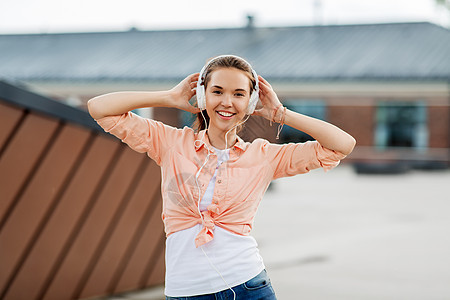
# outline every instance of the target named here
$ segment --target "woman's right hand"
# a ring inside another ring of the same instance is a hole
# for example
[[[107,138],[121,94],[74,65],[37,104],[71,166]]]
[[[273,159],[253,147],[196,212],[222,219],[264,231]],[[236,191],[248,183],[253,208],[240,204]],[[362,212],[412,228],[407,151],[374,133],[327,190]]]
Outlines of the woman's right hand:
[[[177,85],[170,90],[171,96],[171,107],[173,107],[193,113],[197,113],[200,112],[200,109],[190,104],[189,101],[196,93],[196,89],[197,83],[199,77],[199,73],[195,73],[188,76]]]
[[[95,120],[108,116],[119,115],[135,109],[149,107],[173,107],[193,113],[200,112],[200,110],[189,103],[189,100],[195,95],[196,91],[195,89],[199,75],[198,73],[188,76],[175,87],[167,91],[127,91],[110,93],[97,96],[88,101],[88,111]]]

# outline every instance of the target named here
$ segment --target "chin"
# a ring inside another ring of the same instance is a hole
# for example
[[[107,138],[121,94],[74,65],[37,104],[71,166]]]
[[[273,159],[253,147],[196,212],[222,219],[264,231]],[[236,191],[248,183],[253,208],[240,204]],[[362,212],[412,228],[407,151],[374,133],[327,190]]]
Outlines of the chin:
[[[226,132],[230,130],[238,124],[239,123],[232,122],[234,123],[225,124],[221,122],[213,122],[209,125],[220,131],[225,132]]]

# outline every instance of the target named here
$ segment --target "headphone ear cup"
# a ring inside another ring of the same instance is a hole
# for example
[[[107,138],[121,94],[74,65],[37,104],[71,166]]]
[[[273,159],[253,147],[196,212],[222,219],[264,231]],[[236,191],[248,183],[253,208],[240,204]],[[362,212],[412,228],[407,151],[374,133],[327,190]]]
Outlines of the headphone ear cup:
[[[211,62],[211,60],[209,63],[204,66],[203,67],[200,72],[199,74],[199,78],[197,82],[196,94],[197,100],[197,105],[201,110],[205,110],[206,109],[206,105],[205,86],[203,81],[204,79],[204,73],[206,69]]]
[[[199,108],[202,110],[206,109],[206,103],[205,90],[204,85],[198,84],[197,87],[196,92],[197,104],[198,108]]]
[[[256,90],[252,92],[247,109],[247,110],[246,114],[250,115],[253,114],[254,111],[256,107],[257,103],[259,99],[259,96],[257,91]]]
[[[252,93],[250,97],[249,102],[247,109],[247,114],[249,115],[253,114],[254,111],[256,107],[257,103],[259,99],[259,82],[257,73],[252,69],[252,72],[255,79],[255,88]]]

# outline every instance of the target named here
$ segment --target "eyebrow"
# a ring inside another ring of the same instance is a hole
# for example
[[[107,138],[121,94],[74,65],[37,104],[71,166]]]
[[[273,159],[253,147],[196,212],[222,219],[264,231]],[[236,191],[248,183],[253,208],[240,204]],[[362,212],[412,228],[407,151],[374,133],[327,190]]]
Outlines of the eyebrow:
[[[245,89],[239,88],[234,90],[236,91],[240,91],[247,92]],[[215,85],[211,87],[215,88],[222,89],[224,88],[222,87],[217,85]]]

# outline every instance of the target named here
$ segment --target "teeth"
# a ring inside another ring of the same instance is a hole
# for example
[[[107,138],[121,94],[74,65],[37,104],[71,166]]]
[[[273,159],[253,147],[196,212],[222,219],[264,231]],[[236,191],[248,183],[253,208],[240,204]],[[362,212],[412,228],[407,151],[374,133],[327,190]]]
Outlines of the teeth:
[[[219,114],[225,117],[229,117],[233,115],[232,113],[222,112],[218,112]]]

